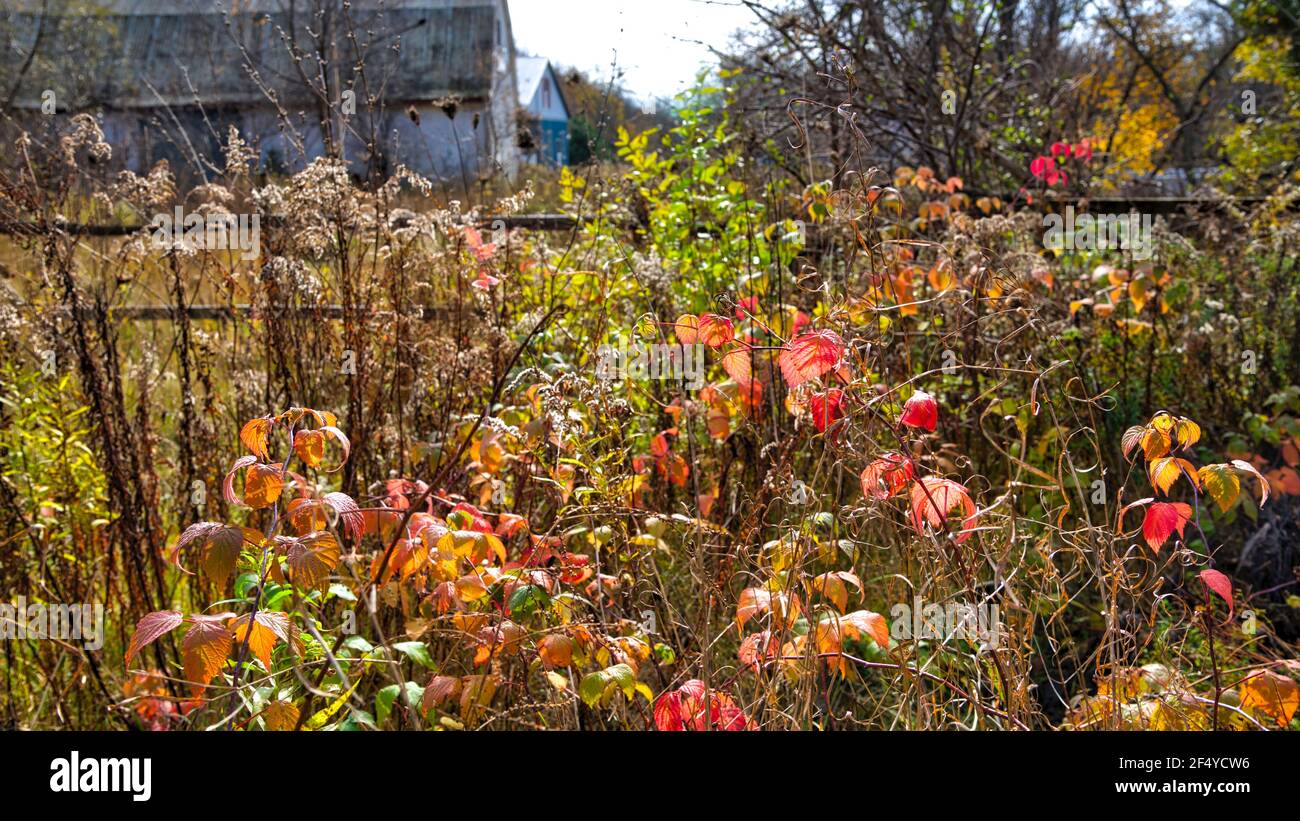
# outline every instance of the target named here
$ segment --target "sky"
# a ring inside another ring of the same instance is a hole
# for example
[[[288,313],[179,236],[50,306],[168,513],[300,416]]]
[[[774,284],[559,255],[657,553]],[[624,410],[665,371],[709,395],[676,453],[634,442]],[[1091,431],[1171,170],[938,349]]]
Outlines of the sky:
[[[753,22],[753,14],[736,0],[508,0],[516,47],[522,52],[548,58],[553,65],[577,68],[598,79],[608,79],[615,61],[623,74],[622,83],[629,93],[638,98],[670,97],[690,85],[701,65],[714,63],[707,47],[724,48],[734,31]]]

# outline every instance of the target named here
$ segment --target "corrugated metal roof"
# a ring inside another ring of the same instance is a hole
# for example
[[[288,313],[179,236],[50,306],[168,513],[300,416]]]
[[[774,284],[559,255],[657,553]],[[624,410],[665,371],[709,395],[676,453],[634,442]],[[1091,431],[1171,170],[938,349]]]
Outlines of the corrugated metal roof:
[[[345,26],[342,4],[280,0],[106,0],[100,0],[100,12],[56,14],[46,18],[38,58],[25,79],[15,104],[30,107],[39,106],[41,89],[52,88],[60,95],[61,105],[102,104],[121,108],[202,103],[207,106],[265,104],[266,96],[248,70],[250,64],[286,106],[313,105],[315,96],[300,74],[317,75],[317,34],[330,25],[337,29],[337,58],[342,88],[354,87],[359,98],[366,93],[360,83],[352,84],[354,65],[363,64],[369,92],[393,102],[426,101],[453,93],[467,99],[486,98],[491,90],[497,28],[495,0],[353,0],[348,11],[360,48],[341,32]],[[11,40],[0,59],[10,72],[23,62],[41,24],[39,0],[10,0],[0,15],[0,34]],[[290,56],[290,41],[302,50],[301,72]],[[327,15],[316,12],[322,5],[333,10]]]

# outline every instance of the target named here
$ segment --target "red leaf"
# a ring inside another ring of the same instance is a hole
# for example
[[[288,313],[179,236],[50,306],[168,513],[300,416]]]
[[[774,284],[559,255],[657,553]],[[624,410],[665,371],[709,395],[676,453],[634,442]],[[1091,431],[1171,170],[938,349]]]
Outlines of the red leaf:
[[[842,407],[845,395],[844,391],[839,389],[831,389],[825,392],[811,395],[809,399],[809,406],[812,413],[814,424],[819,432],[824,432],[833,424],[844,416]]]
[[[742,731],[748,729],[748,720],[729,696],[714,690],[709,690],[702,681],[692,679],[676,690],[664,694],[654,703],[653,714],[656,728],[662,731],[707,730]]]
[[[900,421],[904,425],[932,432],[937,428],[938,413],[937,402],[933,396],[923,391],[918,390],[906,401]]]
[[[1226,575],[1219,571],[1207,568],[1201,571],[1198,576],[1207,588],[1221,597],[1229,606],[1229,612],[1228,619],[1231,620],[1234,608],[1232,587],[1231,582]]]
[[[936,477],[926,477],[912,484],[911,499],[913,523],[918,532],[924,533],[924,525],[928,523],[934,529],[941,528],[954,508],[960,506],[965,517],[955,541],[960,544],[969,538],[976,523],[976,507],[965,487],[956,482]]]
[[[460,529],[470,530],[487,534],[494,534],[494,528],[476,507],[466,502],[458,502],[448,515],[447,520],[451,525]]]
[[[783,349],[778,360],[783,376],[791,389],[808,380],[822,375],[834,368],[843,354],[843,343],[839,336],[832,331],[826,330],[804,334],[796,338]]]
[[[670,452],[670,446],[667,437],[667,431],[658,433],[651,441],[651,454],[657,459],[665,457]]]
[[[914,476],[914,467],[910,458],[895,452],[890,452],[875,460],[868,465],[861,475],[862,488],[864,496],[884,501],[903,489]]]
[[[764,630],[748,636],[743,640],[738,650],[738,658],[745,667],[755,672],[759,671],[761,666],[780,656],[781,646],[779,639],[769,630]]]
[[[1144,538],[1153,551],[1157,553],[1175,530],[1182,539],[1185,526],[1193,514],[1192,508],[1184,503],[1175,503],[1155,502],[1147,508],[1142,530]]]
[[[736,303],[735,314],[737,319],[745,319],[748,314],[759,314],[759,306],[757,296],[750,296],[741,299]]]

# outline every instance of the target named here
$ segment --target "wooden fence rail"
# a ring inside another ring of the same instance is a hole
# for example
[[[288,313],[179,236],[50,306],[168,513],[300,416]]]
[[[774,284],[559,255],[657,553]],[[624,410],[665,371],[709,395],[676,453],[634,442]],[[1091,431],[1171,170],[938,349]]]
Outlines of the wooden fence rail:
[[[577,219],[569,215],[559,214],[533,214],[485,218],[478,223],[478,227],[490,230],[498,227],[542,231],[569,231],[579,224]],[[52,226],[69,236],[98,236],[103,237],[126,236],[153,229],[150,224],[136,225],[68,223],[58,223]],[[29,221],[0,221],[0,235],[37,235],[43,232],[41,223]],[[282,220],[274,217],[266,218],[266,223],[273,227]],[[395,226],[402,227],[406,222],[398,221]]]
[[[217,305],[209,304],[198,304],[185,307],[183,314],[192,321],[218,321],[279,319],[287,316],[342,320],[346,314],[345,306],[336,304],[313,306],[255,306],[247,304]],[[107,313],[110,319],[142,321],[175,321],[181,314],[175,306],[159,305],[125,305],[107,307]],[[358,307],[352,312],[395,318],[401,316],[428,321],[445,321],[453,318],[454,312],[444,307],[434,306],[412,306],[408,311],[376,310]],[[89,318],[97,311],[88,305],[80,313]]]
[[[1143,214],[1172,214],[1187,211],[1218,211],[1229,207],[1250,208],[1265,202],[1265,197],[1207,198],[1201,197],[1040,197],[1035,207],[1074,205],[1076,209],[1105,214],[1127,213],[1133,211]],[[480,228],[491,229],[499,227],[540,231],[569,231],[581,223],[576,217],[564,214],[529,214],[484,218],[477,223]],[[141,225],[63,223],[57,226],[63,233],[74,236],[126,236],[151,229],[148,224]],[[42,233],[42,225],[31,221],[0,221],[0,235],[35,235]],[[1006,202],[1015,201],[1015,195],[999,195]],[[268,217],[267,223],[273,227],[280,220]],[[976,192],[970,192],[972,199],[976,198]],[[1293,203],[1293,208],[1300,207],[1300,203]]]

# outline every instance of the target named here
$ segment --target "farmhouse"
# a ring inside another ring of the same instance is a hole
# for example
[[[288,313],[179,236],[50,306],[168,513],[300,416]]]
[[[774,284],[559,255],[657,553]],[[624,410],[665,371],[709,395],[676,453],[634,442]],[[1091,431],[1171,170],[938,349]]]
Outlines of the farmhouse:
[[[524,158],[528,162],[556,167],[568,163],[568,132],[569,112],[560,84],[550,63],[546,58],[518,56],[516,60],[519,101],[532,142],[524,148]]]
[[[491,173],[514,175],[521,160],[515,51],[507,0],[212,0],[14,0],[0,14],[0,39],[8,41],[0,59],[0,104],[31,122],[45,117],[51,124],[80,111],[96,112],[119,165],[141,172],[165,158],[176,171],[200,174],[221,166],[221,146],[234,125],[271,170],[294,170],[323,154],[341,154],[357,175],[383,175],[403,164],[455,190]]]

